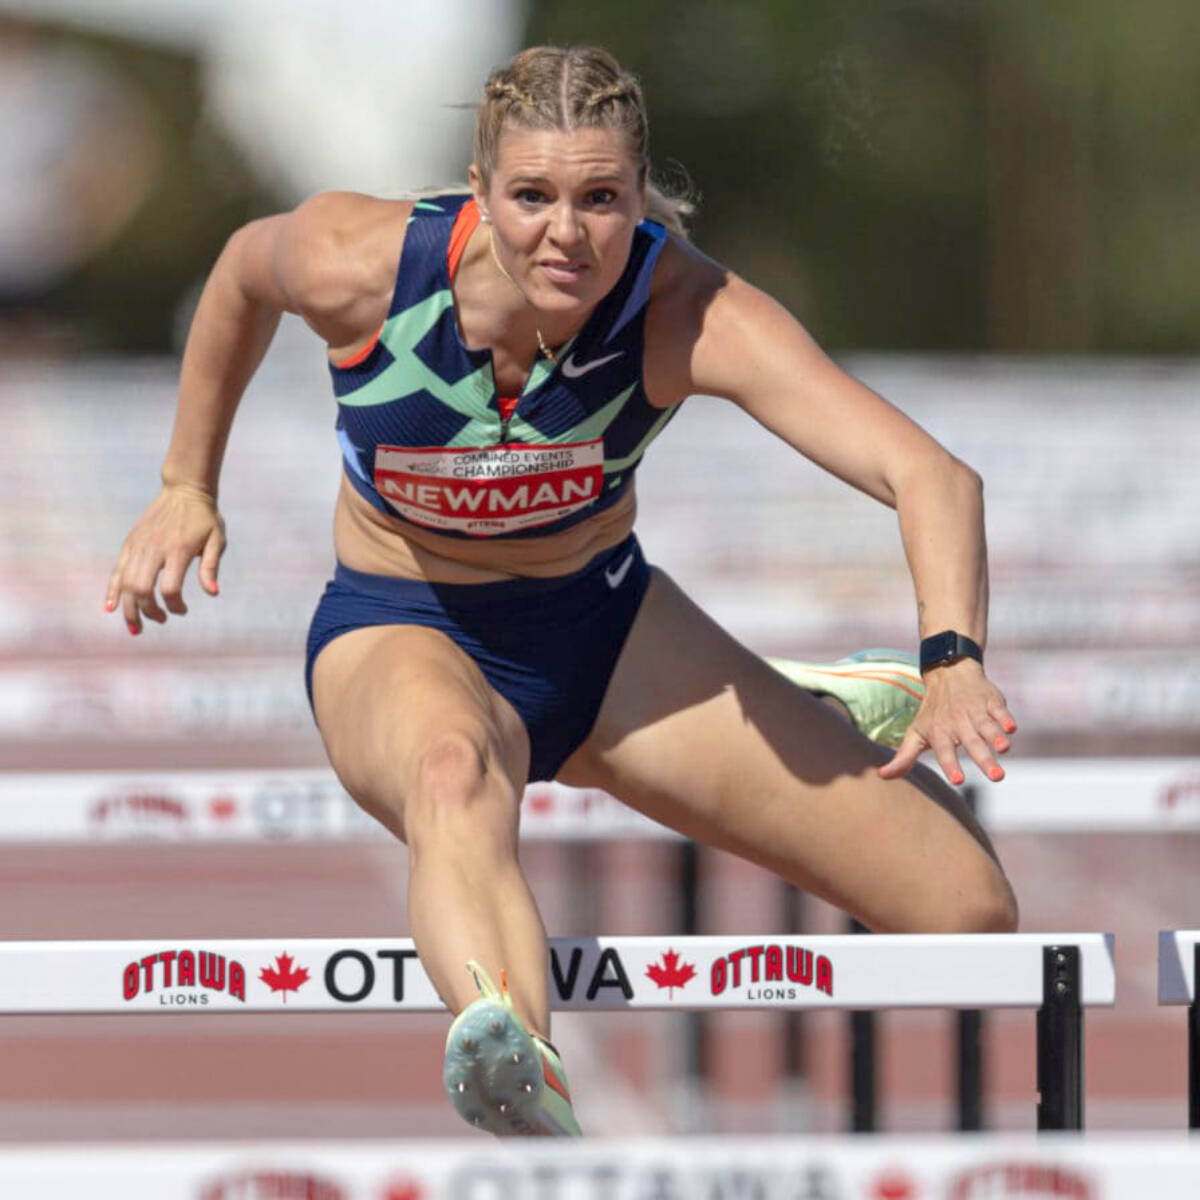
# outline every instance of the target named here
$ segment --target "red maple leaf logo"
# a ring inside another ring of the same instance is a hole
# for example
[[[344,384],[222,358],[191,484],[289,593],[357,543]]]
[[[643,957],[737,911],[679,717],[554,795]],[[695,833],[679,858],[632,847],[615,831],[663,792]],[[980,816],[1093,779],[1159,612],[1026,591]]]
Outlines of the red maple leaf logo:
[[[286,1004],[286,992],[297,991],[309,978],[309,971],[303,967],[293,970],[294,959],[285,953],[277,956],[275,960],[277,968],[263,968],[260,973],[260,979],[269,986],[272,992],[283,992],[282,1000]]]
[[[647,968],[647,976],[653,980],[660,989],[667,988],[669,992],[669,998],[673,999],[673,991],[676,987],[683,988],[696,974],[694,965],[685,963],[680,964],[678,953],[673,950],[667,950],[662,957],[662,966],[655,964]]]
[[[875,1183],[875,1196],[880,1200],[911,1200],[916,1195],[912,1181],[903,1173],[894,1171],[883,1174]]]
[[[424,1193],[419,1184],[410,1180],[406,1180],[393,1183],[382,1200],[422,1200]]]
[[[224,820],[232,818],[236,811],[236,799],[230,795],[216,795],[210,800],[209,807],[212,817],[217,820]]]
[[[554,805],[554,794],[549,788],[536,786],[527,789],[524,799],[525,807],[539,813],[550,812]]]

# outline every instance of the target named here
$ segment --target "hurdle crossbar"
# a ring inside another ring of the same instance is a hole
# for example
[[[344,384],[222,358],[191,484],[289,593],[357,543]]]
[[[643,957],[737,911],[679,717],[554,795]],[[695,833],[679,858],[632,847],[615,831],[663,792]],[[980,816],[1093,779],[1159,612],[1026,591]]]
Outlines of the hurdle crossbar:
[[[549,996],[559,1010],[668,1010],[815,1008],[819,1009],[1041,1007],[1044,1001],[1043,958],[1046,946],[1077,946],[1081,964],[1080,1005],[1112,1005],[1116,999],[1112,935],[1099,933],[1031,934],[813,936],[552,938]],[[277,939],[229,940],[48,941],[0,943],[0,1013],[164,1013],[202,1008],[212,1012],[437,1011],[444,1007],[419,962],[412,939]]]
[[[1188,1125],[1191,1130],[1200,1129],[1200,1000],[1196,983],[1200,978],[1200,930],[1159,931],[1158,998],[1160,1005],[1187,1005],[1188,1011]]]
[[[895,1008],[1034,1008],[1038,1010],[1038,1129],[1082,1129],[1082,1008],[1115,1003],[1113,937],[1102,933],[1055,934],[694,937],[611,937],[551,939],[550,1004],[557,1010],[864,1009]],[[437,1011],[444,1007],[418,960],[412,939],[280,939],[264,940],[31,942],[0,944],[0,1014],[394,1011]]]

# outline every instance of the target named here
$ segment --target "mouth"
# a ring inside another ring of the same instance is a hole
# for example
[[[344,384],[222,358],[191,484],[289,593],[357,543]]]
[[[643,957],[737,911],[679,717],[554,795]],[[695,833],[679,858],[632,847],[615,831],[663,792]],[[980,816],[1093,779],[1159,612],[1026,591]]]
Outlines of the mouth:
[[[586,263],[573,260],[542,260],[539,265],[544,274],[553,282],[569,284],[577,282],[588,268]]]

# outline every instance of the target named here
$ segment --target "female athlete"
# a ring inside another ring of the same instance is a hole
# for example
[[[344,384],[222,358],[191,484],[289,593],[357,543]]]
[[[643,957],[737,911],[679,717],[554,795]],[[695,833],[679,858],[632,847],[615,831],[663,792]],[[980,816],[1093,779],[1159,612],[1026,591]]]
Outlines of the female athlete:
[[[735,853],[836,904],[876,931],[1011,931],[1017,922],[1014,896],[987,842],[951,787],[915,761],[928,748],[951,783],[963,782],[960,748],[993,780],[1016,723],[982,668],[987,592],[981,480],[907,418],[832,363],[781,305],[694,249],[682,234],[680,207],[650,185],[646,120],[638,83],[602,50],[529,48],[489,78],[479,110],[468,191],[412,202],[330,192],[233,233],[207,281],[184,352],[177,415],[158,494],[125,541],[105,601],[134,631],[183,611],[182,581],[193,558],[202,587],[214,596],[225,534],[217,506],[219,468],[236,407],[285,310],[300,315],[328,345],[345,467],[333,525],[338,566],[310,627],[307,681],[316,720],[335,771],[350,794],[410,848],[409,922],[424,968],[455,1017],[447,1044],[445,1089],[465,1120],[499,1134],[578,1134],[562,1065],[549,1037],[547,936],[517,858],[519,803],[530,778],[599,788],[693,839]],[[847,701],[853,724],[720,630],[662,571],[646,566],[634,534],[634,472],[647,445],[691,393],[723,396],[826,470],[895,509],[917,596],[925,694],[894,755],[863,736],[863,682],[905,695],[905,665],[859,662],[796,678]]]

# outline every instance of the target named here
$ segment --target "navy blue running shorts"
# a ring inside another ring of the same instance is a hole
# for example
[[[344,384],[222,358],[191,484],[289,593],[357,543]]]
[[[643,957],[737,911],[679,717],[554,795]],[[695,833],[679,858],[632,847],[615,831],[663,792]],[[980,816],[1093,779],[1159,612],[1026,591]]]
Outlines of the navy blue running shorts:
[[[530,781],[550,780],[591,732],[616,664],[649,584],[649,570],[634,534],[615,547],[602,552],[576,573],[548,578],[521,578],[486,584],[441,584],[363,573],[338,564],[313,617],[307,640],[306,684],[311,705],[313,664],[321,649],[340,634],[368,626],[388,624],[418,625],[442,631],[475,661],[492,687],[511,703],[523,721],[531,742]]]

